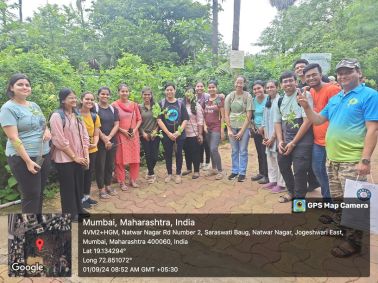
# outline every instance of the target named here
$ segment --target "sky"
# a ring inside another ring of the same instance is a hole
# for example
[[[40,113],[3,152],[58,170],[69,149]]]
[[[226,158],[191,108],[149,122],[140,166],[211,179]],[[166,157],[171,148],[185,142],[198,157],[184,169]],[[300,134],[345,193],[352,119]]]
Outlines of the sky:
[[[239,45],[239,50],[243,50],[247,53],[256,54],[261,48],[251,45],[257,42],[261,33],[272,21],[277,13],[276,9],[270,6],[269,0],[241,0],[240,29],[239,34],[240,38]],[[223,41],[231,46],[232,40],[233,14],[233,0],[224,0],[222,5],[224,11],[220,12],[219,17],[219,31],[223,37]],[[51,4],[67,5],[71,2],[75,6],[75,0],[27,0],[23,2],[23,10],[24,18],[33,16],[33,11],[36,11],[38,7],[45,5],[47,2]],[[206,3],[206,0],[198,0],[199,2]],[[88,4],[92,1],[86,1]],[[220,4],[223,1],[219,0]]]

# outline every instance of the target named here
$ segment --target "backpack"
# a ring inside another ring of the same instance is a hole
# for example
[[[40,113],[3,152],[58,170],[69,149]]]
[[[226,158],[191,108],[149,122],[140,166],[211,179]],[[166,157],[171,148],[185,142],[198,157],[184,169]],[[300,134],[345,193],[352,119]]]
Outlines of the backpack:
[[[283,99],[284,96],[280,96],[282,97],[279,97],[278,104],[278,108],[280,113],[282,114],[280,107],[281,107]]]
[[[181,98],[177,98],[178,104],[179,104],[179,108],[181,108],[183,103],[183,99]],[[163,109],[165,107],[165,103],[166,99],[165,98],[161,100],[161,103]]]
[[[59,114],[62,121],[63,127],[64,130],[66,122],[64,110],[61,108],[58,109],[57,109],[52,113],[57,113]],[[94,126],[95,125],[96,119],[97,118],[97,114],[93,112],[90,111],[91,116],[93,121]],[[79,115],[75,109],[74,111],[76,118],[77,119],[78,119],[78,115]],[[51,115],[50,116],[51,118]]]
[[[177,98],[178,103],[179,107],[178,116],[181,120],[181,110],[183,103],[184,103],[182,98]],[[165,98],[160,101],[161,105],[161,106],[162,111],[165,107],[165,104],[166,100]]]
[[[99,110],[99,106],[96,102],[94,108],[95,106],[95,110],[97,114]],[[113,114],[114,114],[114,107],[113,106],[109,104],[109,108],[110,108]]]
[[[222,99],[221,98],[218,94],[218,97],[214,100],[213,101],[213,102],[219,109],[219,104],[220,104]],[[209,96],[206,100],[205,98],[204,105],[205,106],[206,106],[210,100],[210,98]]]
[[[246,112],[247,104],[247,99],[248,101],[247,95],[244,95],[244,91],[243,94],[243,112]],[[228,95],[230,95],[230,105],[234,102],[236,93],[234,90],[233,92],[232,92]]]
[[[281,115],[282,115],[282,113],[280,107],[281,107],[284,96],[280,96],[282,97],[279,97],[278,104],[278,109]],[[303,121],[303,117],[299,117],[301,118],[295,118],[295,120],[297,123],[298,124],[302,125]],[[298,105],[300,106],[299,102]]]
[[[281,96],[280,95],[278,102],[278,108],[281,114],[282,114],[280,107],[281,107],[284,96],[285,95]],[[298,104],[300,107],[302,106],[298,103]]]

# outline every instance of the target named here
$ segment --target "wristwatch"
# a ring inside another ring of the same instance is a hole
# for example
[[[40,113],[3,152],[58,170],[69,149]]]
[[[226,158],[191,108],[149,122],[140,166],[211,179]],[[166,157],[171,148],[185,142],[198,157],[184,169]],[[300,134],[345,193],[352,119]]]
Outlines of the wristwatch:
[[[363,159],[362,158],[361,163],[365,165],[369,165],[370,163],[370,159]]]

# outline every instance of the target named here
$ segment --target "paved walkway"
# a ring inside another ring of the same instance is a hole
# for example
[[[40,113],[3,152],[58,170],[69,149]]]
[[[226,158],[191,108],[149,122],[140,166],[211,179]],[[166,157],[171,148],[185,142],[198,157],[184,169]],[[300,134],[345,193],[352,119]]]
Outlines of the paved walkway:
[[[99,200],[99,205],[91,209],[91,213],[254,213],[272,213],[276,214],[283,213],[291,213],[291,203],[281,204],[277,202],[279,194],[272,194],[268,191],[263,189],[255,182],[251,182],[250,178],[257,170],[257,157],[251,141],[249,153],[249,165],[247,173],[248,178],[243,184],[235,181],[228,181],[226,177],[218,182],[212,177],[206,177],[202,176],[198,179],[192,181],[191,176],[184,176],[182,184],[176,184],[172,181],[168,185],[164,183],[165,171],[164,163],[157,166],[158,182],[150,186],[142,177],[139,181],[140,188],[130,190],[126,192],[118,191],[118,195],[108,200]],[[192,279],[188,278],[168,279],[142,279],[114,278],[86,279],[75,276],[67,279],[60,278],[50,279],[33,278],[23,279],[8,278],[7,273],[6,256],[7,252],[5,227],[7,221],[3,215],[0,219],[0,224],[4,233],[0,233],[0,282],[157,282],[178,282],[263,282],[345,282],[349,281],[364,282],[377,282],[378,274],[378,236],[371,237],[371,278],[270,278],[216,279]],[[230,156],[231,149],[229,144],[221,145],[221,153],[226,176],[230,173],[230,167],[231,163]],[[56,198],[44,204],[44,212],[48,213],[60,211],[60,202],[58,194]],[[73,240],[73,263],[74,273],[77,274],[77,241]],[[373,168],[377,168],[378,162],[378,154],[376,150],[373,162]],[[98,200],[97,188],[93,185],[92,194],[94,199]],[[314,197],[320,196],[320,188],[307,195]],[[9,212],[20,211],[19,205],[8,209]],[[73,235],[77,235],[77,225],[73,224]],[[375,180],[378,180],[378,172],[374,172]],[[140,175],[144,176],[144,170]],[[200,173],[204,175],[205,171]]]

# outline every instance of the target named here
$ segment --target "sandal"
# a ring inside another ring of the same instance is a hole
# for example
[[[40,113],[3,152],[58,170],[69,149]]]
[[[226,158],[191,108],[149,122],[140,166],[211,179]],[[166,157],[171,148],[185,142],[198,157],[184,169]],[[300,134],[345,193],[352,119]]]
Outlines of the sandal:
[[[109,199],[110,197],[110,196],[107,192],[101,191],[100,190],[99,197],[101,199]]]
[[[196,172],[192,175],[192,179],[198,179],[200,176],[198,172]]]
[[[360,252],[362,248],[358,247],[357,247],[350,243],[351,242],[344,241],[339,245],[331,250],[331,253],[334,257],[343,258],[349,257]]]
[[[281,203],[285,203],[289,202],[294,198],[289,194],[284,194],[286,195],[282,195],[280,196],[278,201]]]
[[[139,186],[136,182],[132,181],[131,180],[130,185],[131,187],[135,188],[139,188]]]
[[[184,176],[188,175],[192,173],[192,170],[187,170],[183,172],[182,171],[182,176]]]
[[[156,179],[156,176],[155,175],[151,175],[149,179],[147,181],[148,184],[152,184],[155,183]]]
[[[110,186],[105,186],[105,189],[107,193],[108,194],[112,196],[116,196],[118,194],[116,190]]]
[[[119,183],[120,189],[123,191],[128,191],[128,188],[126,184],[124,183]]]

